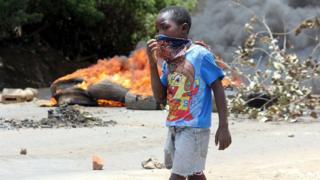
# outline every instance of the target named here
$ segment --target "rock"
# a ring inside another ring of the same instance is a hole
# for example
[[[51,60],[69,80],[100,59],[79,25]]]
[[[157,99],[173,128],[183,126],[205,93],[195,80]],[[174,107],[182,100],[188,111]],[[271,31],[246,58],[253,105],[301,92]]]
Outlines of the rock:
[[[103,124],[105,126],[109,126],[109,125],[113,126],[117,124],[117,122],[113,120],[108,120],[110,121],[104,121]]]
[[[318,114],[317,113],[313,111],[313,112],[310,113],[310,116],[315,119],[318,119]]]
[[[20,150],[20,155],[26,155],[27,153],[27,149],[23,148]]]
[[[289,133],[288,137],[292,138],[296,136],[294,134],[290,134]]]
[[[92,160],[92,166],[93,170],[103,170],[104,163],[102,158],[97,155],[93,155]]]
[[[157,159],[149,158],[148,160],[142,161],[142,163],[141,164],[144,169],[163,169],[165,167],[163,163],[158,162],[158,160]]]

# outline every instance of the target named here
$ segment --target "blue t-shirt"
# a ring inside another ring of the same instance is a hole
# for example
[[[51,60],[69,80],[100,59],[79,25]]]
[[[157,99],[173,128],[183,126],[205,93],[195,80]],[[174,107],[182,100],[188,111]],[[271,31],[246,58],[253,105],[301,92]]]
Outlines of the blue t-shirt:
[[[209,128],[211,124],[212,101],[211,84],[218,79],[224,77],[224,71],[216,65],[214,56],[211,52],[202,46],[193,44],[186,52],[185,56],[185,60],[177,64],[168,64],[164,61],[162,68],[161,84],[167,88],[167,100],[169,107],[169,112],[166,123],[167,126],[184,126],[198,128]]]

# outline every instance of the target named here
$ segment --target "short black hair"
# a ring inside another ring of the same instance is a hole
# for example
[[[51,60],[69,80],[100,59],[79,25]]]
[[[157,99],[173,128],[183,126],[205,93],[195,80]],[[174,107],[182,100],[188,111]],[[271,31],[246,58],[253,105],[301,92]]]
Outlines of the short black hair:
[[[176,22],[179,26],[180,25],[184,23],[187,23],[189,27],[189,31],[191,27],[191,17],[189,12],[185,8],[177,6],[170,6],[165,8],[164,8],[160,10],[159,14],[166,13],[164,12],[168,12],[172,13],[172,20]]]

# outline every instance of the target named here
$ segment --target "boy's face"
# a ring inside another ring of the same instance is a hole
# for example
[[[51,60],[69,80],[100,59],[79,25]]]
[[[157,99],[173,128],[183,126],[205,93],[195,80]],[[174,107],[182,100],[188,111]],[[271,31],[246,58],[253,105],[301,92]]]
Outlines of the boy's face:
[[[165,36],[180,38],[187,38],[188,34],[189,25],[186,23],[179,25],[174,21],[172,19],[172,12],[165,12],[158,15],[156,21],[156,27],[157,33],[167,35]]]

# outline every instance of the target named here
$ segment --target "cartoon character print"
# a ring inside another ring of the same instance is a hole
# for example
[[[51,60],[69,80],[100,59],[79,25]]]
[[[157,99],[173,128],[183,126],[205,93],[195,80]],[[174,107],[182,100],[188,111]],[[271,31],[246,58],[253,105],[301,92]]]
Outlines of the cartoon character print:
[[[167,76],[168,82],[167,96],[169,107],[169,114],[167,120],[170,121],[174,121],[182,118],[188,121],[194,119],[190,111],[191,101],[193,96],[198,93],[199,87],[199,80],[194,80],[194,67],[188,60],[184,60],[177,63],[172,63],[168,64],[168,72]]]

